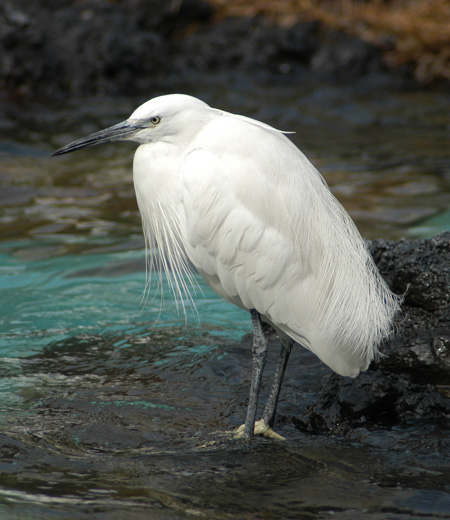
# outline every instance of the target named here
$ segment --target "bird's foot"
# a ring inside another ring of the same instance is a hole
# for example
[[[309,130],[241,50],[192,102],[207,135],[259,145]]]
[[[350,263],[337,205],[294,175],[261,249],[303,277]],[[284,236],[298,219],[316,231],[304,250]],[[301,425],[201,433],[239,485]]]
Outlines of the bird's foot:
[[[254,435],[262,435],[273,439],[282,440],[286,440],[284,437],[278,434],[261,419],[261,420],[255,422]],[[242,438],[244,434],[244,424],[237,429],[235,434],[237,438]]]

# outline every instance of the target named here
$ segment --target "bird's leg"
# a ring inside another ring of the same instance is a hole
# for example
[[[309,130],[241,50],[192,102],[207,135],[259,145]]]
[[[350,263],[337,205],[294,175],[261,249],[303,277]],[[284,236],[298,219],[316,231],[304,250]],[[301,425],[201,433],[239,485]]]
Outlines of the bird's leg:
[[[263,427],[272,429],[274,423],[276,410],[283,380],[289,358],[293,343],[293,341],[289,339],[282,339],[281,349],[273,382],[272,386],[263,414],[261,421]]]
[[[268,345],[262,329],[262,325],[260,315],[256,310],[252,309],[250,312],[252,320],[253,330],[252,352],[253,362],[252,376],[249,401],[245,422],[243,430],[238,430],[238,435],[244,438],[249,439],[253,436],[257,409],[258,400],[263,372],[266,361]]]
[[[291,350],[293,344],[293,340],[283,339],[281,349],[273,382],[271,390],[261,419],[255,423],[254,433],[260,435],[280,440],[285,440],[285,438],[273,431],[272,427],[273,427],[278,400],[285,372]]]

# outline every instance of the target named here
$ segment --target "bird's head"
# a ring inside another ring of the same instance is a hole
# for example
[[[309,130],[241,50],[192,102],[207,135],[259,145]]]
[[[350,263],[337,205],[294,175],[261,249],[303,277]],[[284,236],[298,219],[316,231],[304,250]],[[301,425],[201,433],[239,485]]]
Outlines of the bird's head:
[[[88,147],[110,142],[127,140],[142,144],[175,139],[180,144],[183,136],[188,138],[196,133],[201,126],[209,119],[214,112],[207,104],[191,96],[180,94],[174,94],[157,97],[148,101],[135,110],[128,119],[120,123],[77,140],[54,152],[53,156],[65,154]]]

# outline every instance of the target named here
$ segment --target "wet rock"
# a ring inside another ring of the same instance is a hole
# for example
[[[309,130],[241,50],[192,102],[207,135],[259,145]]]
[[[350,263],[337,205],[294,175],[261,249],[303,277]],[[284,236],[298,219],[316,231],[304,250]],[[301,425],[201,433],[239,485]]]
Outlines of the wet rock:
[[[371,250],[379,269],[396,294],[404,294],[404,303],[401,315],[398,318],[399,333],[382,349],[386,357],[380,359],[379,366],[384,370],[407,372],[414,376],[416,380],[421,381],[446,384],[450,383],[450,232],[444,232],[430,239],[402,240],[396,243],[379,240],[372,243]]]
[[[397,374],[371,370],[354,380],[343,379],[336,375],[332,375],[321,390],[319,399],[300,416],[292,419],[293,423],[299,430],[314,434],[345,434],[356,428],[384,428],[416,426],[420,424],[434,425],[440,428],[450,428],[450,400],[440,393],[434,384],[415,384],[412,377],[406,374]]]
[[[404,304],[398,320],[398,330],[395,336],[382,347],[383,357],[371,365],[368,371],[353,379],[345,378],[332,374],[321,389],[319,398],[305,409],[301,416],[293,418],[292,422],[300,430],[315,434],[346,433],[357,428],[386,427],[415,425],[422,423],[450,429],[450,395],[445,390],[450,383],[450,232],[444,232],[431,239],[403,240],[396,242],[377,240],[370,243],[370,249],[381,272],[393,290],[399,294],[404,294]]]

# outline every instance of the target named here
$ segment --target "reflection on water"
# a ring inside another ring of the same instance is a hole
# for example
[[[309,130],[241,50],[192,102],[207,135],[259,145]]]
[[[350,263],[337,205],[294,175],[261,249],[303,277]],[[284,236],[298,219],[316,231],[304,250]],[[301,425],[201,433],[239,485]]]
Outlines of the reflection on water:
[[[240,339],[250,329],[248,314],[223,302],[198,278],[197,311],[188,308],[187,321],[167,290],[144,298],[145,266],[141,228],[131,180],[132,144],[105,146],[57,159],[48,157],[51,151],[76,138],[124,119],[143,99],[91,99],[74,101],[65,106],[0,106],[4,114],[0,130],[0,310],[0,518],[199,518],[318,519],[331,517],[381,519],[450,518],[450,451],[447,434],[430,425],[362,430],[345,437],[317,437],[298,432],[289,420],[313,401],[330,371],[306,350],[296,349],[289,365],[276,429],[288,439],[285,444],[257,438],[251,444],[235,441],[229,432],[243,421],[249,385],[250,361],[248,342]],[[430,235],[449,227],[450,151],[448,144],[448,97],[438,93],[358,92],[333,88],[239,84],[231,77],[226,91],[219,85],[190,85],[177,89],[198,95],[216,106],[262,119],[282,129],[296,131],[292,138],[322,171],[333,190],[368,237],[398,238],[405,235]],[[265,380],[273,373],[277,351],[271,350]]]

